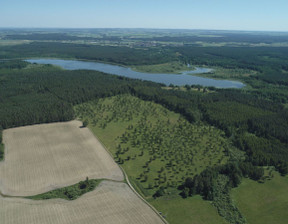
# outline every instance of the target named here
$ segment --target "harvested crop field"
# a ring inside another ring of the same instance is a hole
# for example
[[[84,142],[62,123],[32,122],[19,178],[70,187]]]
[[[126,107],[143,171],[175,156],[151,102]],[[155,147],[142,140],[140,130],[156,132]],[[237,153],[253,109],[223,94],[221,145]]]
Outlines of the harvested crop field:
[[[79,128],[83,124],[78,121],[36,125],[9,129],[5,130],[3,134],[3,138],[5,146],[5,160],[0,163],[0,188],[3,194],[18,196],[29,196],[46,192],[58,188],[71,185],[83,180],[87,177],[91,179],[102,179],[102,178],[121,181],[124,179],[122,172],[113,159],[91,132],[88,128]]]
[[[23,224],[27,223],[56,224],[74,223],[97,224],[111,224],[115,223],[119,224],[123,223],[128,224],[143,224],[152,224],[163,223],[163,221],[140,199],[130,189],[127,184],[118,182],[108,181],[103,181],[95,190],[86,194],[74,201],[66,201],[62,199],[52,199],[44,201],[35,201],[27,199],[11,198],[6,198],[0,197],[0,224]]]

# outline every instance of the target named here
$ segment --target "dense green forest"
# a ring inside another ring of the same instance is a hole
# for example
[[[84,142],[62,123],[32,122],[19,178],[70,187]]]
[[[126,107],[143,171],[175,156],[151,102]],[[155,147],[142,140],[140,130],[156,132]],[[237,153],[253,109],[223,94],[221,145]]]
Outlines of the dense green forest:
[[[111,63],[116,63],[124,65],[131,65],[156,64],[163,63],[176,60],[177,59],[175,54],[168,53],[168,51],[164,49],[145,50],[141,49],[135,49],[127,47],[100,46],[96,45],[76,44],[65,43],[50,42],[33,42],[33,43],[21,45],[0,47],[1,51],[0,54],[0,58],[16,58],[39,57],[60,57],[69,58],[84,59],[98,61],[103,61]]]
[[[49,65],[40,66],[34,65],[25,69],[11,69],[13,70],[4,69],[0,70],[0,123],[3,128],[7,128],[30,124],[51,122],[58,121],[66,121],[74,118],[74,113],[71,105],[90,100],[94,98],[114,95],[131,91],[132,86],[142,85],[151,86],[160,86],[159,84],[155,84],[148,82],[142,82],[135,80],[129,80],[125,78],[107,75],[99,72],[91,71],[68,71],[57,69]],[[9,62],[1,62],[12,66],[10,60]],[[14,64],[19,64],[15,60]],[[8,67],[3,65],[1,67]]]

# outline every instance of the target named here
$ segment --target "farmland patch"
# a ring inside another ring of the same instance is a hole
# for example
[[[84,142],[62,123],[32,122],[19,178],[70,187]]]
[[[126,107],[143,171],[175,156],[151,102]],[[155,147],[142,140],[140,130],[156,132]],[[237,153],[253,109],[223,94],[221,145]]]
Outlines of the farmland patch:
[[[27,196],[39,194],[58,188],[71,185],[83,180],[87,177],[91,179],[108,179],[120,181],[124,178],[122,172],[98,140],[93,135],[88,128],[81,128],[82,124],[80,121],[67,122],[36,125],[9,129],[5,130],[3,138],[5,146],[5,161],[0,163],[0,179],[1,177],[0,188],[3,194],[18,196]]]
[[[94,191],[90,192],[75,200],[71,201],[60,199],[55,199],[35,201],[35,200],[15,198],[6,198],[0,197],[0,224],[31,224],[35,223],[48,224],[76,224],[80,223],[91,224],[146,224],[158,224],[164,222],[148,206],[131,191],[127,184],[118,182],[108,181],[102,181]]]

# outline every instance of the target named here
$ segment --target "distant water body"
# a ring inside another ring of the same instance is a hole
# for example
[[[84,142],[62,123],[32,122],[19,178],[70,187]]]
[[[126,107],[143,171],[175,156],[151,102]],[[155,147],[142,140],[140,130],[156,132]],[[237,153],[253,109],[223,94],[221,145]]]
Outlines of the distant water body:
[[[144,80],[160,83],[167,85],[171,84],[181,86],[186,84],[191,85],[212,86],[218,88],[241,88],[245,86],[243,83],[235,81],[225,80],[218,80],[207,78],[200,77],[191,75],[192,74],[198,74],[207,73],[212,71],[212,69],[206,68],[202,68],[196,67],[195,70],[185,71],[180,74],[162,74],[146,73],[134,71],[130,68],[114,65],[95,62],[91,62],[72,60],[48,59],[30,59],[26,62],[41,64],[50,64],[62,67],[63,69],[70,70],[76,70],[81,69],[94,70],[115,75],[123,76],[125,77]]]

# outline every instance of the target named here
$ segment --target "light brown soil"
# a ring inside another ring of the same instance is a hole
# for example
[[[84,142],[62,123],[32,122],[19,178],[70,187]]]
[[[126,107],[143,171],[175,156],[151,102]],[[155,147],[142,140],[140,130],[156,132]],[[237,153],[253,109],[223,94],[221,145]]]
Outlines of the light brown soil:
[[[91,179],[100,179],[104,178],[108,179],[121,181],[124,177],[122,172],[101,144],[90,131],[88,128],[79,128],[83,124],[78,121],[36,125],[9,129],[5,130],[3,134],[3,138],[5,146],[5,161],[0,163],[0,189],[3,194],[18,196],[28,196],[46,192],[58,188],[74,184],[89,177]]]
[[[13,198],[6,198],[0,197],[0,223],[5,224],[75,224],[81,223],[90,224],[152,224],[163,223],[159,217],[142,201],[131,191],[127,184],[123,183],[108,181],[103,181],[95,190],[86,194],[74,201],[66,201],[62,199],[52,199],[44,201],[35,201],[27,199]]]

